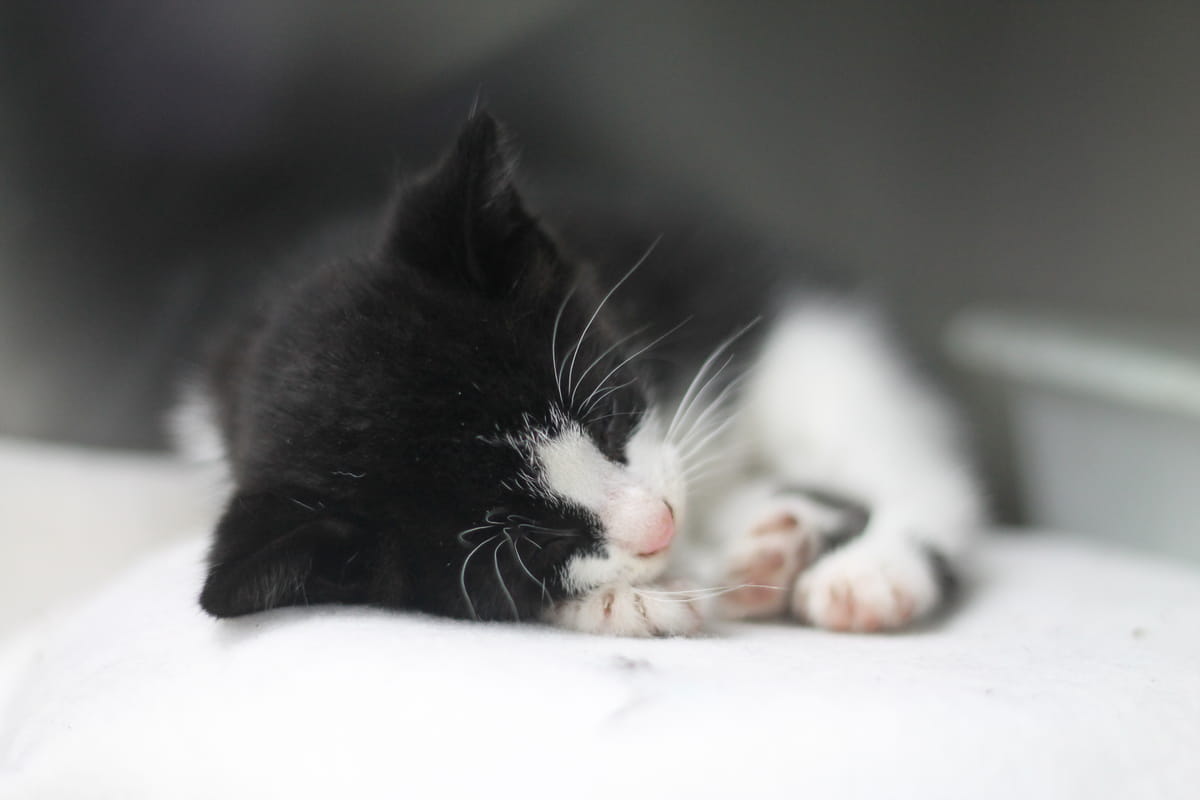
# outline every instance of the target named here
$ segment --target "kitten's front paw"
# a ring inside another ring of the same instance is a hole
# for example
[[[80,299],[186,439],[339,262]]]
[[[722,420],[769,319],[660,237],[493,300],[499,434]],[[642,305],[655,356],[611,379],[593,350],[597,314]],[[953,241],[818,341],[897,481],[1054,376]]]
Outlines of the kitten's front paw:
[[[686,593],[650,586],[637,587],[623,584],[601,587],[581,597],[558,604],[549,614],[548,621],[561,627],[588,633],[640,637],[690,635],[699,632],[703,625],[703,619],[695,599]]]
[[[769,618],[782,616],[787,612],[789,590],[798,575],[819,556],[829,535],[843,526],[845,513],[796,492],[782,491],[770,483],[749,486],[730,497],[716,515],[716,523],[728,543],[723,559],[725,565],[722,583],[735,588],[720,596],[717,601],[719,613],[727,619]]]
[[[720,614],[727,619],[765,618],[779,616],[786,611],[789,586],[818,553],[820,540],[818,531],[792,508],[779,507],[771,510],[738,539],[726,559],[725,583],[735,588],[716,598]]]
[[[913,546],[901,545],[878,547],[861,542],[830,554],[798,578],[792,597],[792,611],[795,616],[823,628],[837,631],[874,632],[899,628],[925,615],[937,606],[942,596],[934,566],[924,552]]]

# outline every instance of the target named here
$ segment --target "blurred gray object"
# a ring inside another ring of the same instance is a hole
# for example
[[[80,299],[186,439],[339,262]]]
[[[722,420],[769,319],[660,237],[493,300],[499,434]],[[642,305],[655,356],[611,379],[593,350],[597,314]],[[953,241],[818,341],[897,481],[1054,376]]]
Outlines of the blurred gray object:
[[[110,446],[161,447],[161,418],[177,378],[194,360],[207,330],[241,303],[259,279],[330,228],[381,204],[398,166],[423,162],[466,112],[480,84],[456,86],[452,82],[563,15],[574,3],[557,0],[523,0],[502,4],[334,3],[224,0],[195,4],[113,0],[59,3],[15,0],[0,4],[0,376],[0,433]]]
[[[1171,327],[1146,322],[1081,320],[1056,315],[976,310],[959,316],[952,325],[949,343],[957,360],[988,381],[988,391],[1003,399],[1022,499],[1034,525],[1083,533],[1119,543],[1200,560],[1200,343],[1200,329]]]
[[[427,163],[481,93],[519,136],[525,174],[533,186],[576,182],[600,199],[701,197],[747,228],[863,272],[894,300],[903,326],[935,369],[944,323],[962,306],[1038,306],[1070,312],[1187,321],[1200,298],[1200,147],[1199,3],[1135,2],[986,3],[921,0],[910,3],[703,4],[678,0],[643,2],[390,3],[242,0],[194,4],[128,0],[56,3],[10,0],[0,5],[0,376],[0,433],[106,445],[162,447],[158,419],[204,331],[313,231],[378,207],[396,173]]]

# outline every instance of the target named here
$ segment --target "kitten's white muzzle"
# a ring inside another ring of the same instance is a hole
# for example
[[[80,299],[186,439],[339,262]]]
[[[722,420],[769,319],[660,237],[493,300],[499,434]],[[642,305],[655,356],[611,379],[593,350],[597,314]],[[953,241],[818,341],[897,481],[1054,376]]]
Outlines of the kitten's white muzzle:
[[[661,497],[638,487],[621,487],[610,492],[607,498],[606,507],[601,516],[610,541],[640,556],[651,556],[667,550],[675,535],[676,529],[674,515],[671,508]]]

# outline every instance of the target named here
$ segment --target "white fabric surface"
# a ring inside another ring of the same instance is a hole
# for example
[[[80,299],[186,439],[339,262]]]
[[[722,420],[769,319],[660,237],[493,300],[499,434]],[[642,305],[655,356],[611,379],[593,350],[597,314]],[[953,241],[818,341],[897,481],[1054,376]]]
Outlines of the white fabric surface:
[[[707,638],[645,641],[598,638],[541,628],[466,623],[359,608],[286,610],[221,624],[203,616],[195,604],[203,545],[199,538],[148,560],[71,614],[9,643],[0,660],[0,698],[7,703],[0,732],[0,796],[19,798],[294,798],[571,797],[1052,798],[1194,798],[1200,795],[1200,572],[1049,534],[993,537],[978,555],[966,604],[940,625],[899,636],[834,635],[787,625],[739,625]]]
[[[223,498],[214,470],[190,465],[169,457],[0,438],[0,639],[39,614],[95,590],[146,552],[187,534],[190,529],[213,517]]]

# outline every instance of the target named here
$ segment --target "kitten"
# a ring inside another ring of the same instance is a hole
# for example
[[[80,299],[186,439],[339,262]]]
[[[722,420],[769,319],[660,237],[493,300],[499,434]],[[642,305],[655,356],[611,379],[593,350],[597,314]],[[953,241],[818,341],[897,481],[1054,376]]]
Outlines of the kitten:
[[[677,550],[695,544],[711,578],[735,588],[718,597],[719,611],[734,618],[791,616],[829,629],[865,631],[898,628],[935,610],[943,596],[945,576],[979,522],[979,494],[958,450],[949,414],[898,358],[877,315],[847,292],[811,286],[784,257],[709,231],[667,231],[657,240],[599,231],[595,216],[561,241],[529,213],[514,184],[513,165],[500,127],[487,113],[476,113],[438,166],[401,189],[377,252],[311,271],[241,324],[217,350],[203,382],[201,411],[215,422],[235,490],[216,529],[200,603],[213,616],[230,617],[288,605],[363,603],[479,620],[540,620],[583,631],[629,635],[688,634],[702,627],[701,593],[682,589],[664,578]],[[599,256],[592,263],[567,253],[565,241]]]

